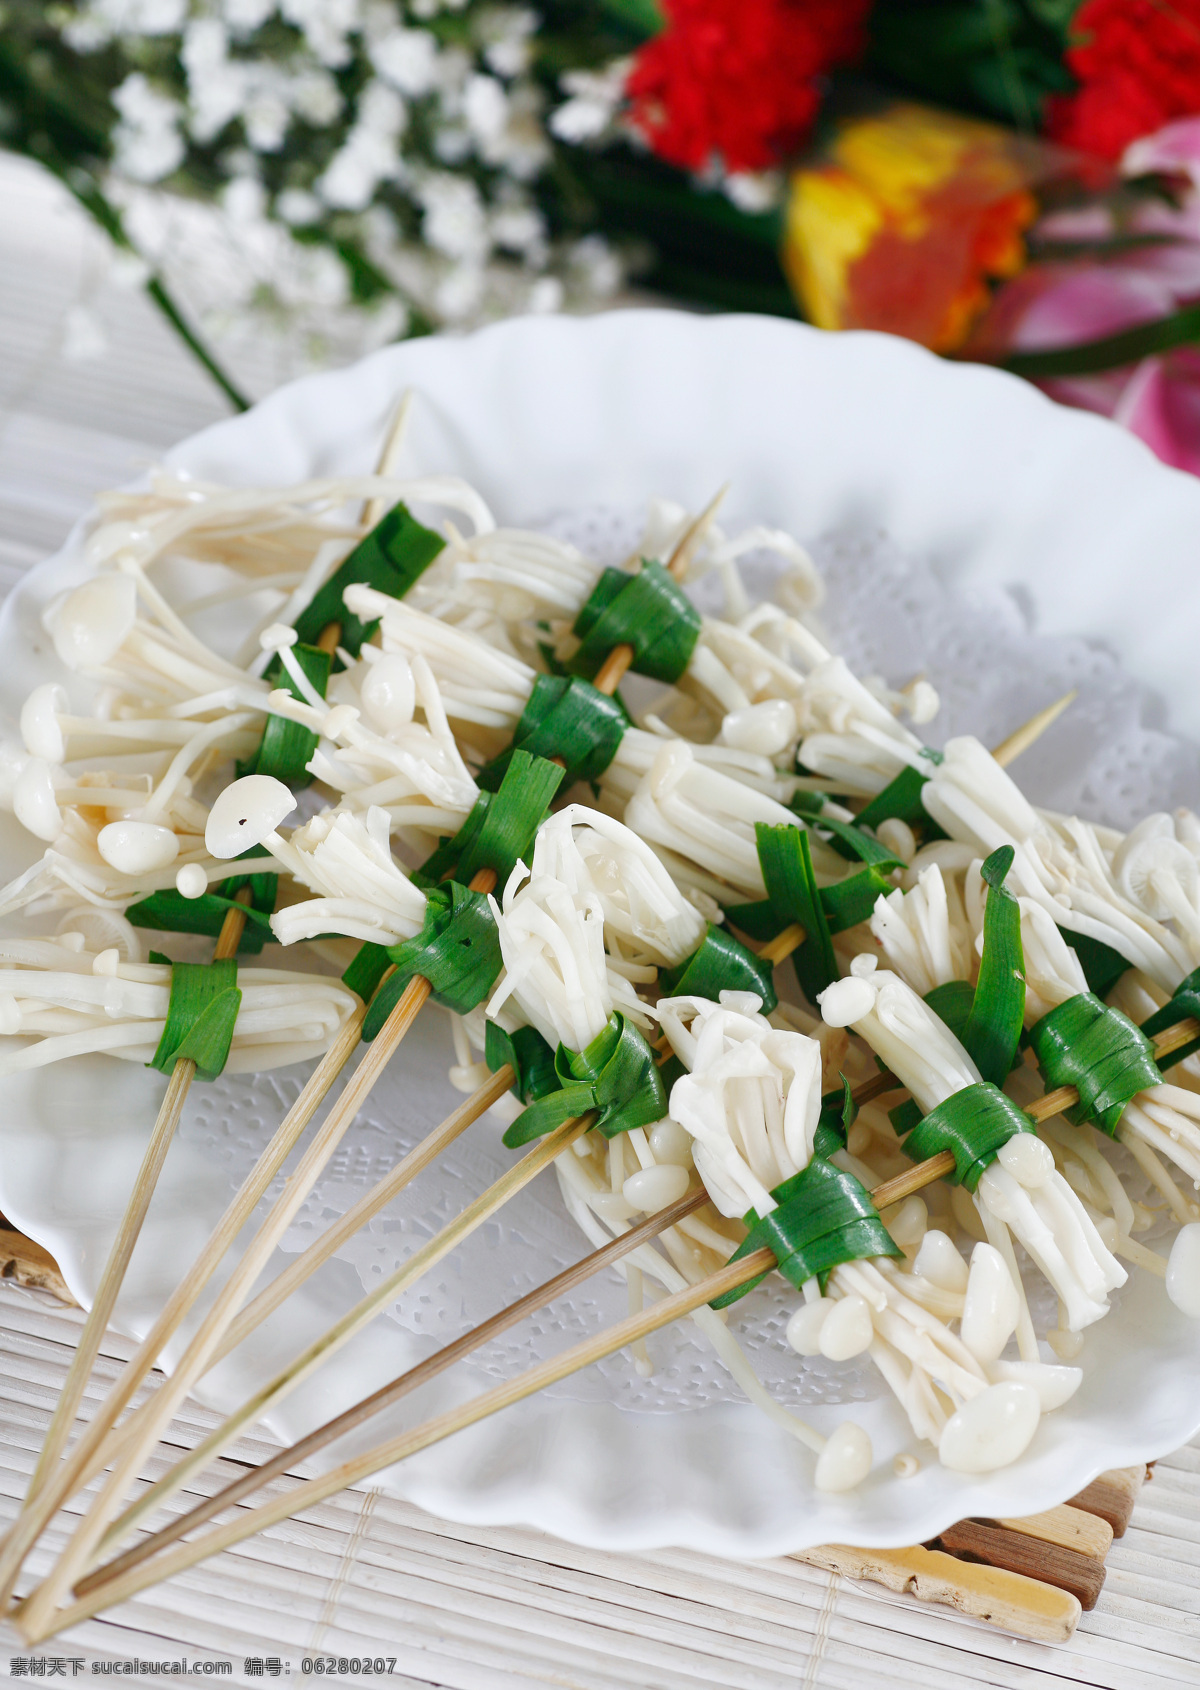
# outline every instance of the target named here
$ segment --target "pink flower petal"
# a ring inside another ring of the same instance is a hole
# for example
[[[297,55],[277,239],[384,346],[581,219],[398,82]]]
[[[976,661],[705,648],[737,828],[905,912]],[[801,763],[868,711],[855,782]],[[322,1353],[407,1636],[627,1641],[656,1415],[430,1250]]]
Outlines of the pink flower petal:
[[[1200,352],[1185,347],[1164,356],[1146,359],[1136,369],[1115,412],[1114,419],[1142,439],[1165,464],[1200,475]]]
[[[1188,174],[1200,188],[1200,116],[1191,116],[1173,122],[1151,135],[1139,138],[1127,148],[1120,165],[1121,173],[1128,177],[1156,172]]]

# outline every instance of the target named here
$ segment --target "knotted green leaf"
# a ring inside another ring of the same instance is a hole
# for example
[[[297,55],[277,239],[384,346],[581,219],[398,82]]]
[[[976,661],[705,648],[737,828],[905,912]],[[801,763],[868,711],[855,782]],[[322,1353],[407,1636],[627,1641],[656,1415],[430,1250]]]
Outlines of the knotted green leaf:
[[[160,1041],[149,1066],[170,1074],[178,1060],[188,1059],[196,1063],[196,1078],[210,1082],[221,1074],[227,1061],[242,997],[237,985],[237,962],[231,959],[201,964],[173,963],[168,1011]]]
[[[532,1026],[520,1027],[510,1034],[493,1021],[487,1021],[485,1036],[485,1061],[490,1071],[494,1073],[506,1064],[512,1067],[515,1077],[512,1089],[523,1102],[530,1103],[558,1090],[560,1084],[555,1068],[555,1051]]]
[[[369,1004],[384,977],[393,965],[387,947],[367,941],[362,943],[354,958],[342,975],[343,983],[358,995],[364,1004]]]
[[[207,893],[196,899],[185,898],[174,887],[160,890],[128,907],[125,914],[132,924],[149,930],[198,934],[215,938],[220,934],[226,914],[235,907],[243,910],[247,918],[238,945],[239,954],[256,955],[273,937],[269,919],[276,901],[278,876],[273,873],[253,873],[233,876],[212,886]],[[246,886],[250,889],[251,901],[248,906],[237,903],[236,894]]]
[[[454,881],[429,890],[421,933],[387,949],[395,970],[376,990],[364,1022],[363,1040],[369,1042],[376,1036],[410,981],[420,975],[429,981],[435,1000],[456,1013],[467,1014],[488,996],[502,968],[499,935],[486,897]]]
[[[378,621],[363,623],[345,607],[343,595],[348,586],[361,583],[397,599],[402,598],[446,544],[441,537],[415,520],[403,503],[397,503],[354,548],[293,623],[301,640],[315,645],[322,631],[332,622],[340,625],[339,644],[355,658],[378,625]]]
[[[796,975],[806,996],[814,1003],[818,994],[837,977],[830,926],[814,874],[808,835],[802,827],[756,823],[755,830],[759,862],[768,896],[764,901],[730,907],[728,919],[755,938],[769,939],[796,922],[805,928],[806,940],[792,955]]]
[[[1015,854],[1012,846],[1005,846],[992,853],[982,864],[981,873],[987,887],[983,942],[979,974],[970,1011],[961,1040],[984,1080],[1001,1085],[1015,1062],[1022,1033],[1026,990],[1018,902],[1003,885]]]
[[[535,1100],[507,1130],[503,1143],[512,1149],[555,1129],[562,1122],[593,1109],[599,1111],[596,1124],[607,1137],[661,1120],[667,1114],[667,1099],[655,1055],[642,1034],[621,1012],[612,1015],[604,1030],[580,1053],[560,1044],[555,1057],[555,1070],[561,1089]]]
[[[529,859],[536,831],[546,817],[550,802],[562,783],[565,772],[553,762],[517,749],[511,756],[497,792],[482,791],[465,822],[453,839],[445,840],[412,876],[414,884],[430,888],[450,873],[466,885],[480,869],[489,868],[496,873],[499,889],[504,887],[517,861]]]
[[[1148,1038],[1165,1031],[1188,1018],[1200,1018],[1200,967],[1184,978],[1167,1004],[1153,1014],[1142,1026],[1141,1030]],[[1154,1057],[1160,1070],[1174,1065],[1200,1049],[1200,1036],[1166,1055]]]
[[[814,1154],[828,1159],[837,1150],[846,1148],[848,1130],[857,1117],[858,1109],[854,1101],[848,1080],[841,1074],[842,1088],[822,1095],[819,1119],[814,1139]]]
[[[710,923],[699,948],[675,967],[660,970],[658,982],[662,996],[695,996],[717,1001],[723,990],[753,992],[762,999],[762,1014],[769,1014],[778,1005],[773,983],[773,970],[769,962],[759,958],[727,931]]]
[[[855,819],[857,826],[875,829],[886,819],[898,819],[920,830],[925,839],[946,837],[939,825],[929,816],[922,803],[921,792],[930,775],[911,765],[905,768],[859,812]],[[926,747],[922,756],[935,766],[943,761],[943,754]]]
[[[955,1173],[946,1176],[951,1184],[961,1184],[973,1193],[986,1167],[995,1160],[1000,1147],[1018,1133],[1036,1131],[1028,1116],[994,1084],[985,1082],[964,1088],[930,1111],[910,1132],[904,1143],[905,1154],[920,1163],[948,1149],[955,1155]]]
[[[538,675],[509,747],[481,769],[476,779],[480,790],[497,791],[517,749],[542,759],[561,758],[565,766],[563,781],[568,786],[580,781],[595,782],[611,764],[629,723],[620,700],[606,695],[578,676]]]
[[[779,1272],[798,1289],[816,1276],[824,1287],[831,1269],[844,1262],[902,1254],[880,1219],[869,1192],[853,1175],[817,1155],[806,1168],[771,1191],[778,1206],[761,1218],[753,1208],[743,1217],[750,1232],[729,1260],[739,1260],[766,1246],[775,1254]],[[721,1309],[740,1299],[764,1279],[765,1274],[714,1299],[710,1306]]]
[[[1075,1124],[1089,1119],[1110,1135],[1115,1135],[1126,1106],[1139,1092],[1163,1083],[1150,1040],[1126,1015],[1089,994],[1079,994],[1052,1010],[1031,1028],[1027,1039],[1034,1052],[1047,1090],[1073,1085],[1079,1092],[1081,1102],[1064,1113]]]
[[[634,671],[673,685],[685,672],[700,632],[701,616],[681,587],[659,562],[643,560],[640,571],[634,575],[618,569],[605,569],[577,617],[573,630],[582,643],[567,665],[574,672],[592,680],[613,648],[626,643],[634,649]]]

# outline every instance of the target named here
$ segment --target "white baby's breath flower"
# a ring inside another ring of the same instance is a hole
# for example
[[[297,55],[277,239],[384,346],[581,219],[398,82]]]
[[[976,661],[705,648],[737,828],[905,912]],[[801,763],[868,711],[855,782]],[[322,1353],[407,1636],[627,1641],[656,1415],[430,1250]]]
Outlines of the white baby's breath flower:
[[[437,83],[438,42],[429,30],[400,28],[392,30],[372,42],[370,46],[371,61],[379,75],[405,95],[416,98],[430,91]]]
[[[600,139],[610,132],[624,96],[625,85],[631,63],[628,58],[620,58],[599,71],[578,70],[565,73],[559,80],[568,97],[549,117],[549,129],[561,140],[573,144]]]
[[[113,92],[113,102],[121,119],[113,132],[114,162],[117,169],[137,182],[156,182],[170,174],[182,163],[186,149],[180,131],[182,111],[177,101],[153,87],[141,72],[133,72]]]

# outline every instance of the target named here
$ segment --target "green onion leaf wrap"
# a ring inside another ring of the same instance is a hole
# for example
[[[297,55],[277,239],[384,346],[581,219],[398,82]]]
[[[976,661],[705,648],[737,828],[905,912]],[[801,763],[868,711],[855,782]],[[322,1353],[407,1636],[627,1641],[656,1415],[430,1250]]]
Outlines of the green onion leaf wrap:
[[[766,900],[729,907],[728,918],[755,938],[770,939],[795,922],[804,926],[806,941],[791,955],[800,986],[811,1003],[837,976],[830,929],[821,893],[816,884],[807,832],[802,827],[756,823],[755,830],[759,862],[768,895]]]
[[[945,1176],[951,1184],[962,1184],[969,1192],[974,1192],[985,1169],[994,1161],[1003,1144],[1020,1132],[1035,1133],[1035,1128],[1029,1117],[992,1082],[984,1082],[966,1087],[935,1107],[912,1129],[904,1144],[905,1154],[920,1163],[948,1149],[955,1155],[955,1173]]]
[[[476,777],[481,790],[497,791],[517,749],[546,760],[561,757],[565,765],[564,781],[568,786],[580,780],[595,783],[612,762],[629,723],[620,701],[598,691],[591,683],[578,677],[538,675],[509,747],[485,766]]]
[[[797,790],[788,802],[787,807],[806,820],[821,814],[830,797],[825,792]]]
[[[952,980],[934,987],[925,996],[924,1000],[962,1043],[963,1035],[969,1019],[975,995],[975,988],[966,980]]]
[[[919,1124],[922,1118],[921,1108],[916,1100],[910,1097],[888,1111],[889,1120],[898,1137],[902,1138]]]
[[[861,861],[886,873],[906,867],[905,861],[890,851],[871,834],[862,831],[859,819],[852,825],[831,817],[819,817],[814,824],[819,837],[828,832],[832,836],[825,842],[846,859]]]
[[[855,825],[875,829],[886,819],[897,819],[921,829],[925,840],[946,837],[944,831],[925,811],[920,794],[929,776],[911,765],[905,767],[883,790],[872,799],[855,818]],[[926,747],[923,754],[931,763],[940,764],[944,755]]]
[[[294,786],[302,787],[311,783],[312,777],[306,768],[319,742],[318,734],[303,724],[282,716],[269,714],[266,718],[263,734],[258,750],[249,758],[236,764],[239,778],[255,773],[272,776]],[[325,697],[333,661],[330,654],[314,646],[298,643],[290,649],[301,670],[316,692]],[[267,671],[267,677],[273,684],[305,702],[299,688],[287,669],[276,659]]]
[[[256,955],[274,938],[269,919],[275,905],[278,875],[274,873],[253,873],[235,876],[216,884],[198,899],[187,899],[174,888],[162,889],[128,907],[124,913],[132,924],[149,930],[198,934],[215,938],[219,935],[228,911],[234,908],[242,909],[247,918],[238,945],[239,954]],[[236,903],[236,894],[248,885],[252,899],[248,906]]]
[[[641,674],[673,685],[685,673],[700,632],[701,616],[684,591],[660,563],[643,559],[641,571],[634,575],[619,569],[606,568],[578,614],[573,629],[582,643],[567,665],[571,671],[592,680],[613,648],[626,643],[634,648],[633,670]]]
[[[355,956],[341,977],[344,984],[358,996],[364,1004],[369,1004],[385,975],[393,965],[387,947],[371,942],[363,942]]]
[[[342,597],[347,586],[362,583],[394,598],[402,598],[445,546],[444,539],[415,520],[403,503],[396,504],[352,550],[293,623],[301,640],[314,645],[325,627],[334,622],[341,626],[339,644],[355,658],[378,625],[377,621],[363,623],[348,610]]]
[[[842,1075],[842,1090],[822,1094],[819,1120],[814,1139],[814,1155],[827,1158],[840,1149],[845,1149],[848,1130],[857,1117],[858,1107],[854,1101],[848,1080]]]
[[[555,1068],[555,1051],[535,1028],[528,1026],[520,1027],[510,1034],[495,1023],[490,1021],[486,1023],[485,1044],[485,1062],[492,1073],[506,1064],[512,1067],[515,1077],[512,1089],[524,1103],[530,1103],[558,1090],[560,1084]]]
[[[621,1012],[615,1012],[604,1029],[581,1053],[559,1044],[555,1058],[555,1072],[562,1088],[533,1102],[509,1128],[502,1141],[508,1148],[517,1148],[555,1129],[563,1122],[593,1109],[599,1112],[596,1124],[609,1139],[624,1131],[658,1122],[667,1114],[667,1098],[655,1054],[639,1030]]]
[[[1103,942],[1059,925],[1059,931],[1065,941],[1076,953],[1090,992],[1100,998],[1105,998],[1116,983],[1132,964],[1117,951]]]
[[[750,1233],[729,1260],[739,1260],[765,1246],[775,1254],[779,1272],[798,1289],[815,1276],[824,1288],[830,1271],[841,1263],[883,1256],[898,1257],[902,1254],[881,1221],[868,1190],[852,1175],[818,1155],[799,1173],[781,1184],[770,1193],[779,1206],[761,1219],[753,1208],[743,1217]],[[713,1300],[710,1307],[722,1308],[740,1299],[764,1279],[765,1274]]]
[[[1188,1017],[1200,1018],[1200,967],[1184,978],[1167,1004],[1142,1024],[1141,1030],[1148,1038],[1167,1030]],[[1155,1061],[1160,1070],[1174,1065],[1200,1049],[1200,1037],[1163,1056],[1156,1056]]]
[[[444,840],[411,877],[414,884],[428,889],[450,873],[465,886],[480,869],[491,868],[496,874],[498,887],[502,890],[518,860],[527,859],[537,830],[546,817],[550,803],[563,781],[564,771],[554,763],[522,750],[514,750],[497,791],[482,791],[463,825],[452,839]]]
[[[753,992],[762,999],[762,1014],[769,1014],[776,1008],[778,999],[773,986],[773,968],[769,962],[758,957],[726,930],[710,923],[698,949],[673,968],[660,969],[658,982],[662,996],[695,996],[717,1001],[722,990]]]
[[[173,962],[168,1012],[160,1042],[148,1066],[169,1074],[178,1060],[187,1058],[196,1064],[196,1079],[211,1081],[218,1077],[226,1065],[242,997],[237,981],[237,962],[231,959],[199,964]]]
[[[831,934],[841,932],[869,919],[880,896],[886,896],[895,889],[881,866],[872,865],[857,873],[819,890],[819,899]]]
[[[987,887],[982,954],[972,1006],[961,1041],[985,1081],[1001,1085],[1016,1061],[1022,1033],[1026,990],[1018,902],[1003,884],[1015,857],[1013,846],[1002,846],[982,863],[981,872]]]
[[[466,1014],[488,996],[503,967],[499,936],[486,896],[453,881],[430,889],[421,933],[388,949],[388,955],[397,968],[374,993],[363,1027],[363,1041],[370,1042],[377,1034],[409,982],[418,975],[429,980],[436,1001],[458,1014]]]
[[[1114,1137],[1126,1106],[1139,1092],[1164,1083],[1148,1036],[1126,1016],[1089,993],[1079,994],[1053,1009],[1031,1028],[1028,1037],[1047,1090],[1073,1085],[1081,1095],[1079,1104],[1064,1112],[1075,1125],[1089,1119]]]

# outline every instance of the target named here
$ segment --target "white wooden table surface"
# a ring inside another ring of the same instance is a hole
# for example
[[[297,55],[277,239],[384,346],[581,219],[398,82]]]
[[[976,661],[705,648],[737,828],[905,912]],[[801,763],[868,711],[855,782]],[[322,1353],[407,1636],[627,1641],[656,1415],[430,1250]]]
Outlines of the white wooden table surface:
[[[519,1690],[548,1685],[580,1690],[864,1690],[868,1687],[1097,1686],[1118,1690],[1200,1685],[1200,1447],[1199,1442],[1159,1463],[1124,1538],[1113,1545],[1102,1598],[1067,1646],[1016,1641],[942,1609],[846,1582],[788,1560],[735,1565],[683,1550],[621,1556],[576,1549],[531,1531],[456,1527],[372,1492],[349,1492],[31,1653],[0,1625],[0,1674],[15,1678],[119,1673],[122,1683],[162,1683],[160,1672],[130,1671],[127,1663],[231,1664],[221,1682],[254,1685],[303,1677],[306,1657],[396,1659],[389,1683],[419,1690]],[[0,592],[58,544],[98,490],[118,483],[178,439],[228,412],[224,399],[184,353],[143,296],[115,279],[104,243],[64,194],[29,167],[0,155]],[[0,1526],[13,1517],[82,1318],[43,1294],[0,1282]],[[221,1485],[245,1462],[265,1459],[269,1446],[247,1439],[198,1488]],[[213,1418],[191,1404],[169,1434],[179,1446],[197,1441]],[[235,372],[252,394],[267,392],[281,372],[266,350],[258,367]],[[110,1336],[92,1396],[110,1379],[128,1345]],[[338,1673],[341,1682],[367,1684],[369,1676]]]

